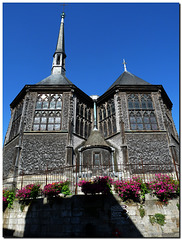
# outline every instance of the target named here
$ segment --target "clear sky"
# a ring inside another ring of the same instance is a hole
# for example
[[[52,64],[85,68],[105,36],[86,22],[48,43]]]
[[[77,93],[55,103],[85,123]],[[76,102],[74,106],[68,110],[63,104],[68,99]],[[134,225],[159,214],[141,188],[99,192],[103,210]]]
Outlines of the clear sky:
[[[68,3],[65,7],[65,49],[67,57],[66,60],[66,75],[69,80],[88,95],[102,95],[124,71],[122,63],[124,57],[127,63],[127,70],[146,81],[152,84],[162,84],[173,104],[173,117],[178,133],[179,131],[179,3]],[[51,74],[51,69],[53,57],[56,46],[60,23],[60,16],[62,9],[59,3],[4,3],[3,6],[3,141],[7,130],[10,119],[10,104],[26,84],[35,84]]]

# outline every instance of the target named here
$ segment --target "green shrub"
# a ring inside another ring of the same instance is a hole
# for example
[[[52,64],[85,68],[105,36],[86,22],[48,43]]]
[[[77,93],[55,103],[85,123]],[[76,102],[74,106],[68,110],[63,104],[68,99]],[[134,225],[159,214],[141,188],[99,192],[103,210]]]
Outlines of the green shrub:
[[[140,215],[140,216],[142,219],[145,215],[145,210],[141,204],[139,209]]]
[[[153,226],[154,223],[160,224],[158,225],[164,226],[165,222],[165,215],[158,213],[157,213],[153,216],[154,215],[150,216],[149,217],[150,222]]]
[[[13,202],[15,198],[15,191],[14,190],[10,190],[4,189],[3,192],[3,201],[6,205],[7,203],[8,208],[12,208]]]

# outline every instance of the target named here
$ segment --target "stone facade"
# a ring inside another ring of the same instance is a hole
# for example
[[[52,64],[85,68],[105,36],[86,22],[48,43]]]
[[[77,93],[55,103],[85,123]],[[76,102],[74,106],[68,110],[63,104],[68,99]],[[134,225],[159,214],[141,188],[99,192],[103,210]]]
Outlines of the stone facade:
[[[94,112],[93,107],[93,101],[90,97],[81,96],[80,90],[72,90],[72,86],[68,91],[62,93],[61,125],[61,129],[56,131],[33,131],[34,116],[36,109],[37,94],[40,90],[39,87],[36,91],[30,87],[29,91],[25,92],[22,99],[15,99],[12,105],[12,115],[6,137],[4,148],[4,178],[26,174],[36,174],[40,171],[48,169],[58,169],[64,166],[87,163],[93,166],[94,142],[91,143],[92,149],[84,151],[78,151],[79,147],[83,147],[90,135],[90,132],[93,127]],[[139,173],[174,172],[179,168],[173,164],[179,164],[179,142],[170,110],[168,106],[157,91],[151,93],[153,101],[153,111],[156,115],[157,122],[158,126],[158,130],[132,130],[130,126],[130,120],[127,99],[127,89],[125,92],[118,90],[107,95],[106,99],[102,95],[97,101],[97,126],[99,126],[100,118],[100,109],[107,108],[102,112],[105,119],[101,121],[106,125],[107,135],[104,129],[98,130],[104,139],[109,150],[105,149],[97,143],[97,152],[101,155],[99,165],[105,165],[107,163],[116,166],[113,168],[121,172],[123,168],[131,173],[129,174]],[[23,101],[22,113],[19,122],[17,134],[14,138],[10,138],[11,129],[14,123],[14,113],[20,101]],[[80,108],[79,113],[80,125],[76,126],[78,118],[78,114],[77,99],[79,99]],[[41,92],[51,92],[41,87]],[[85,129],[87,123],[90,124],[90,129]],[[84,160],[80,163],[80,153]],[[57,92],[61,92],[62,87],[60,86]],[[56,89],[52,85],[54,92]],[[110,105],[111,109],[107,109]],[[88,119],[88,112],[90,116]]]
[[[118,232],[120,238],[138,238],[147,237],[151,238],[168,237],[179,238],[179,211],[177,207],[178,199],[174,200],[171,200],[167,206],[159,206],[155,199],[148,197],[143,207],[145,211],[145,216],[141,219],[139,209],[141,204],[133,203],[128,203],[122,202],[120,198],[116,195],[104,196],[100,195],[92,196],[79,195],[70,197],[57,199],[51,202],[46,199],[38,199],[32,202],[30,206],[26,206],[22,213],[18,202],[14,202],[12,209],[5,209],[3,216],[3,223],[4,237],[51,237],[49,238],[56,237],[95,237],[112,238],[116,236],[116,232]],[[156,223],[152,225],[150,221],[150,216],[153,216],[157,213],[165,215],[165,223],[163,227]]]
[[[97,159],[97,164],[101,166],[106,163],[114,165],[112,169],[117,169],[120,175],[122,168],[132,173],[136,165],[142,163],[144,172],[159,170],[163,172],[168,172],[176,171],[179,166],[179,141],[177,132],[173,121],[171,112],[172,108],[172,103],[161,85],[152,85],[129,72],[126,69],[104,94],[99,97],[94,95],[90,97],[73,84],[65,75],[65,58],[66,56],[64,46],[64,12],[61,16],[61,23],[57,47],[53,57],[53,63],[51,75],[34,85],[26,85],[16,97],[10,105],[11,109],[11,117],[4,143],[4,180],[7,181],[8,176],[14,179],[22,174],[37,174],[44,170],[48,167],[54,173],[55,168],[58,172],[60,167],[70,166],[82,164],[86,162],[90,165],[93,161],[93,158]],[[97,136],[90,144],[89,139],[95,129],[97,132]]]

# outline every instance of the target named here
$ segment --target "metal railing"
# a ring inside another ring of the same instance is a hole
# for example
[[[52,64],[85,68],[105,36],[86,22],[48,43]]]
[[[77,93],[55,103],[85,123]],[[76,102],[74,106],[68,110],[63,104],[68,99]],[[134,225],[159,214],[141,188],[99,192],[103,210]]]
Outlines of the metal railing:
[[[83,179],[87,181],[91,180],[99,176],[108,176],[115,180],[128,180],[133,177],[138,177],[142,178],[144,182],[149,182],[155,179],[155,174],[159,173],[168,175],[172,177],[177,180],[179,180],[179,165],[174,166],[173,164],[169,165],[165,164],[164,165],[158,164],[146,164],[140,163],[142,164],[133,164],[101,165],[96,166],[90,165],[77,165],[65,166],[55,169],[51,169],[47,166],[46,170],[39,170],[35,171],[31,174],[27,174],[22,171],[21,174],[14,179],[17,188],[20,189],[24,186],[34,183],[39,183],[43,187],[50,183],[68,180],[70,183],[70,187],[72,194],[77,194],[78,190],[78,182]]]

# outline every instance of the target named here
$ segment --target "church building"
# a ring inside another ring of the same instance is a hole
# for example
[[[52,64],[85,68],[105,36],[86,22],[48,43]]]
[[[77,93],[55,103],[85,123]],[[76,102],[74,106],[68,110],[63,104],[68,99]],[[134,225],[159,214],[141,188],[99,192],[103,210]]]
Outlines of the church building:
[[[129,72],[124,61],[124,71],[103,95],[99,96],[95,95],[89,96],[70,81],[66,76],[66,69],[65,62],[66,56],[64,42],[64,23],[65,15],[63,11],[61,21],[57,45],[53,58],[53,62],[51,71],[51,75],[33,85],[25,85],[10,105],[11,109],[11,117],[5,139],[3,150],[3,177],[5,185],[16,184],[22,175],[29,175],[34,176],[44,174],[47,170],[53,174],[69,168],[72,172],[76,172],[79,177],[106,175],[122,177],[125,174],[138,174],[171,173],[178,174],[179,158],[179,141],[177,132],[172,117],[172,103],[162,85],[153,85]],[[63,174],[67,177],[67,169]]]

